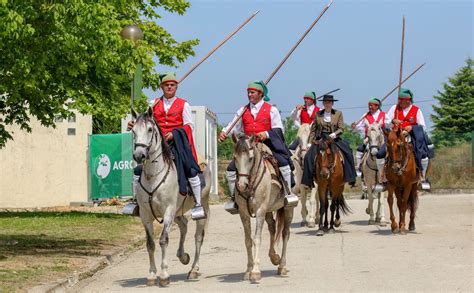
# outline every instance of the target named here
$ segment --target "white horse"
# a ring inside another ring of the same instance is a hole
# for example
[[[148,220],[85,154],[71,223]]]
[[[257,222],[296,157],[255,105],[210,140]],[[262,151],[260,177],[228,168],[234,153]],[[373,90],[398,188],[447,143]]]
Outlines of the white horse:
[[[172,154],[167,144],[164,140],[161,132],[153,117],[152,109],[148,107],[148,111],[138,116],[136,112],[132,110],[133,117],[136,121],[132,129],[134,144],[133,157],[139,163],[143,163],[143,171],[136,192],[137,201],[139,206],[139,213],[146,232],[146,242],[150,264],[147,285],[155,285],[157,277],[157,272],[154,255],[155,245],[153,223],[155,219],[164,224],[159,241],[162,253],[161,264],[161,272],[159,276],[159,286],[165,286],[169,284],[168,264],[166,251],[169,239],[169,234],[174,220],[177,224],[180,231],[179,247],[177,253],[179,260],[185,265],[189,263],[190,257],[184,250],[184,244],[187,231],[187,219],[183,214],[194,206],[194,197],[180,195],[178,189],[178,180],[176,168],[172,158]],[[198,279],[200,250],[204,237],[207,219],[196,220],[195,245],[195,254],[194,261],[188,275],[188,279]],[[209,171],[205,171],[206,186],[202,192],[202,205],[209,218],[209,196],[211,175]],[[158,219],[162,217],[162,222]]]
[[[302,221],[300,226],[307,226],[310,228],[314,228],[319,220],[320,211],[319,210],[319,202],[317,199],[317,185],[315,181],[314,182],[315,187],[311,189],[311,188],[301,183],[301,177],[302,179],[304,157],[308,149],[310,130],[310,124],[305,123],[300,126],[297,133],[297,137],[299,144],[291,158],[295,167],[294,171],[296,184],[292,189],[294,194],[299,194],[302,206],[301,211]],[[308,210],[307,202],[309,196],[309,208]]]
[[[362,171],[367,188],[368,198],[368,206],[365,212],[370,215],[368,223],[370,225],[378,223],[382,226],[386,226],[383,202],[387,192],[378,192],[377,195],[378,202],[376,215],[374,220],[373,200],[374,202],[374,188],[378,181],[378,174],[376,162],[376,154],[384,142],[384,135],[379,123],[375,122],[369,125],[366,119],[366,126],[368,127],[367,138],[367,149],[364,155],[361,163],[362,165]]]
[[[264,221],[267,222],[270,235],[270,243],[269,256],[273,264],[278,266],[277,275],[287,275],[286,260],[287,243],[290,235],[290,227],[292,220],[294,207],[287,207],[284,203],[285,196],[281,184],[272,179],[271,169],[275,169],[264,157],[263,149],[267,148],[264,144],[254,142],[254,138],[242,137],[238,139],[234,134],[233,139],[235,143],[234,155],[237,172],[236,193],[236,202],[239,208],[240,217],[243,224],[245,235],[245,242],[248,260],[244,280],[249,280],[254,283],[261,279],[260,262],[260,251],[261,237]],[[275,251],[275,246],[281,237],[283,242],[281,258]],[[255,218],[256,222],[254,238],[251,237],[251,217]],[[274,219],[273,212],[276,211],[276,219]]]

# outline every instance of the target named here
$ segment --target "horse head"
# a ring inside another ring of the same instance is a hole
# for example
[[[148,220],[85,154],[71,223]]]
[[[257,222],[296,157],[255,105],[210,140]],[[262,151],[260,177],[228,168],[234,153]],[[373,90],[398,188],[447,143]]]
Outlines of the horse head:
[[[398,127],[396,126],[390,131],[386,131],[385,133],[387,136],[387,151],[389,160],[392,164],[392,171],[400,175],[404,170],[408,161],[408,155],[409,157],[408,148],[408,144],[406,140],[407,134]]]
[[[331,148],[332,141],[328,140],[326,141],[322,139],[318,141],[319,149],[318,163],[319,167],[320,175],[324,178],[329,179],[333,167],[333,162],[334,160]]]
[[[297,138],[299,142],[300,156],[300,157],[304,157],[308,149],[309,140],[310,132],[310,124],[305,123],[300,126],[297,133]]]
[[[146,112],[139,114],[132,108],[132,115],[135,121],[135,123],[131,131],[133,136],[133,158],[139,164],[153,156],[156,153],[161,154],[160,150],[168,150],[167,144],[164,140],[160,129],[154,120],[152,108],[150,106]]]
[[[250,176],[255,164],[258,159],[258,153],[255,147],[255,137],[253,136],[249,137],[244,135],[238,137],[234,134],[232,137],[235,144],[234,151],[234,159],[237,171],[237,176],[236,189],[241,193],[248,192],[250,188]]]
[[[384,141],[384,134],[381,128],[381,124],[377,122],[370,124],[369,125],[366,120],[367,130],[368,128],[367,135],[368,145],[370,152],[371,155],[374,156],[378,153],[380,147],[383,145]]]

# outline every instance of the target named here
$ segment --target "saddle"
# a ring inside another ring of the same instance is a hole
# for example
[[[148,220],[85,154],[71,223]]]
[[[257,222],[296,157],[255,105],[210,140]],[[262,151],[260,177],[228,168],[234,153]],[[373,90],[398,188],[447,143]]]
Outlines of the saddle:
[[[274,157],[271,150],[268,146],[264,144],[259,142],[260,143],[256,143],[255,147],[261,152],[264,162],[266,166],[269,170],[271,175],[272,183],[272,184],[276,185],[281,192],[285,191],[284,190],[284,180],[278,166],[278,162]]]

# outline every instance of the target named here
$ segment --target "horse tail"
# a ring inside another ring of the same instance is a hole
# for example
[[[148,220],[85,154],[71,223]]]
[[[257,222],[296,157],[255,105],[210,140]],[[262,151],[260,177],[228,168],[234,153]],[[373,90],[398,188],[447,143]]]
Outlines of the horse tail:
[[[341,212],[345,215],[346,215],[353,212],[352,211],[345,200],[344,196],[341,192],[340,196],[337,197],[336,202],[336,207],[340,208]]]
[[[419,200],[417,189],[417,185],[415,184],[414,184],[411,190],[410,194],[408,198],[408,209],[411,213],[415,213],[417,209]]]
[[[284,215],[285,210],[284,207],[283,207],[279,209],[276,214],[276,232],[274,238],[274,243],[278,243],[282,235],[282,232],[284,227],[285,217],[285,213]]]

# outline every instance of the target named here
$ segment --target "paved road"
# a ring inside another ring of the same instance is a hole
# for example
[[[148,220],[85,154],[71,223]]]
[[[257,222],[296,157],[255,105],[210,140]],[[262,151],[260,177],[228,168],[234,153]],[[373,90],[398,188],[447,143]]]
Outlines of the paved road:
[[[212,206],[212,214],[206,241],[203,246],[201,268],[202,274],[199,281],[186,281],[186,275],[191,265],[183,266],[174,256],[177,246],[178,232],[173,230],[170,247],[170,265],[171,283],[167,291],[174,292],[200,291],[205,292],[243,291],[258,290],[271,292],[278,291],[332,291],[336,290],[353,291],[391,291],[395,290],[408,291],[420,290],[427,291],[473,291],[473,195],[438,195],[421,197],[419,210],[417,216],[417,232],[404,235],[392,235],[388,227],[368,226],[365,211],[367,200],[348,200],[354,214],[343,217],[343,224],[336,234],[319,237],[315,236],[316,229],[299,228],[300,215],[298,206],[289,243],[288,267],[290,271],[288,277],[276,276],[276,269],[267,257],[268,243],[268,231],[264,230],[264,238],[262,246],[262,280],[258,285],[241,280],[246,264],[246,255],[244,250],[243,229],[238,216],[232,216],[223,211],[222,206]],[[137,292],[150,292],[160,288],[146,286],[148,263],[146,249],[141,249],[115,265],[109,267],[73,288],[77,292],[129,291]],[[188,234],[187,253],[193,254],[193,224]]]

